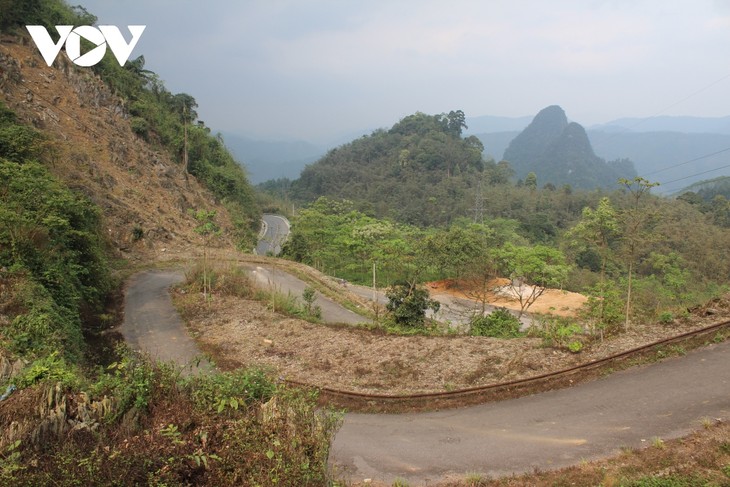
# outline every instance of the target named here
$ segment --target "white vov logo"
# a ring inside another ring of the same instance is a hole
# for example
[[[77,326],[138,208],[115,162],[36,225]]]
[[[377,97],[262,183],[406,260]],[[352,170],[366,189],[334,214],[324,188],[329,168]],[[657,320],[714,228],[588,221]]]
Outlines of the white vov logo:
[[[84,67],[93,66],[102,60],[106,52],[107,44],[122,67],[130,56],[146,26],[142,25],[132,25],[127,28],[133,36],[128,44],[116,26],[108,25],[101,25],[97,27],[83,26],[76,27],[68,25],[60,25],[55,27],[60,37],[57,43],[52,40],[46,28],[40,25],[28,25],[26,27],[48,66],[51,66],[65,42],[67,54],[74,64]],[[81,41],[82,37],[97,46],[85,54],[81,55]]]

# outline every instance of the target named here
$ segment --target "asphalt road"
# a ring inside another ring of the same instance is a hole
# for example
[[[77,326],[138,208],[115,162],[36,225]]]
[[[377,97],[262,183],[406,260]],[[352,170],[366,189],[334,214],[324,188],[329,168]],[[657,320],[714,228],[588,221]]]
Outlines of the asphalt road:
[[[152,358],[165,362],[172,362],[182,368],[184,373],[203,371],[211,369],[210,363],[202,359],[202,353],[193,340],[187,333],[184,324],[172,303],[169,293],[169,287],[185,280],[181,271],[147,271],[136,274],[129,280],[125,291],[124,318],[120,330],[125,340],[131,348],[149,354]]]
[[[290,229],[290,225],[287,219],[282,216],[277,215],[265,214],[263,217],[263,222],[262,235],[260,235],[259,241],[255,250],[257,255],[266,255],[270,254],[275,256],[279,254],[282,246],[288,236]]]
[[[584,460],[614,455],[623,447],[650,446],[654,438],[666,439],[681,436],[701,426],[702,418],[730,419],[730,342],[691,352],[683,357],[614,374],[604,379],[570,388],[492,404],[440,412],[394,415],[346,414],[343,425],[333,441],[330,461],[337,466],[337,472],[356,482],[369,478],[390,486],[397,477],[406,479],[410,485],[428,485],[436,481],[473,473],[494,476],[557,468],[577,464]]]

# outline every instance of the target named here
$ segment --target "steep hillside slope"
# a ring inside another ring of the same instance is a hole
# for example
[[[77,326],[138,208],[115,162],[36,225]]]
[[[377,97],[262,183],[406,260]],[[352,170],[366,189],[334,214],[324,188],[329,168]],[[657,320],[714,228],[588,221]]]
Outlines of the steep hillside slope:
[[[512,140],[504,153],[503,159],[510,163],[518,178],[524,178],[530,171],[535,173],[540,184],[551,183],[557,186],[568,184],[574,187],[583,189],[604,188],[615,188],[617,179],[634,177],[636,173],[632,163],[627,160],[619,160],[608,163],[595,155],[583,126],[573,122],[569,123],[565,113],[559,106],[550,106],[539,112],[530,124],[516,137]]]
[[[230,218],[224,209],[216,205],[213,196],[192,177],[186,175],[180,162],[173,160],[166,151],[154,149],[133,132],[125,100],[117,96],[88,68],[76,68],[62,52],[53,67],[47,67],[29,39],[4,37],[0,47],[0,91],[7,106],[17,114],[21,121],[31,124],[46,136],[53,155],[46,163],[55,175],[85,194],[103,210],[106,234],[122,253],[138,255],[189,250],[190,246],[199,243],[200,238],[194,231],[197,222],[187,213],[189,209],[216,209],[218,222],[227,230],[231,230]]]

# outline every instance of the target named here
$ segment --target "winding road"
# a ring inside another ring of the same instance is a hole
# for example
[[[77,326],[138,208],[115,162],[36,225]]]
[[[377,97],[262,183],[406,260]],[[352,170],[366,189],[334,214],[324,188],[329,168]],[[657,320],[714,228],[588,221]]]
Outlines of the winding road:
[[[583,460],[609,456],[619,452],[621,447],[649,446],[655,437],[666,439],[680,436],[700,427],[703,418],[730,419],[730,342],[691,352],[683,357],[614,374],[604,379],[570,388],[486,405],[439,412],[392,415],[346,414],[343,423],[333,442],[330,460],[340,474],[355,482],[368,479],[389,485],[397,478],[406,479],[409,485],[429,485],[444,479],[478,473],[494,477],[531,471],[536,468],[543,470],[578,464]]]
[[[649,445],[655,437],[666,439],[683,435],[700,426],[703,418],[730,419],[730,341],[691,352],[684,356],[618,373],[597,381],[570,388],[497,403],[439,412],[392,415],[346,413],[342,426],[333,441],[330,460],[337,473],[354,482],[369,480],[390,486],[396,478],[406,479],[410,485],[425,485],[474,472],[494,476],[573,465],[583,460],[613,455],[621,448]],[[171,304],[168,287],[183,278],[181,272],[149,271],[135,275],[128,283],[125,298],[125,318],[121,330],[130,345],[160,359],[185,365],[194,364],[200,353]],[[250,270],[261,282],[298,279],[279,270],[253,266]]]
[[[282,216],[269,214],[264,214],[262,218],[262,229],[259,236],[259,241],[255,250],[256,255],[277,255],[281,252],[282,246],[288,236],[290,228],[289,221]]]

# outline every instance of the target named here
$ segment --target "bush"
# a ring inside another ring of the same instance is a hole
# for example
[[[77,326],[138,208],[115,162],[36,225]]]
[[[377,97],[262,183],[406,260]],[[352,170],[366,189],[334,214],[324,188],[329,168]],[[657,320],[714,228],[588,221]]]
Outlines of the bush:
[[[427,309],[432,309],[435,313],[439,308],[441,304],[437,301],[429,299],[429,294],[427,290],[414,284],[406,283],[401,283],[393,286],[387,290],[386,295],[389,301],[385,307],[390,313],[396,325],[408,328],[422,328],[425,324],[425,316]]]
[[[203,410],[215,410],[220,413],[227,409],[237,410],[238,408],[251,403],[268,401],[277,391],[277,386],[270,375],[265,370],[258,368],[241,369],[230,372],[216,374],[197,376],[191,379],[192,395],[195,404]]]
[[[569,318],[554,316],[546,316],[541,318],[540,327],[531,329],[531,334],[539,336],[543,339],[543,345],[549,347],[563,348],[575,353],[582,351],[584,346],[583,342],[578,337],[583,334],[583,329]]]
[[[485,316],[477,316],[472,319],[470,323],[470,331],[472,336],[484,336],[498,338],[514,338],[523,336],[520,330],[521,326],[521,321],[504,308],[499,308]]]

